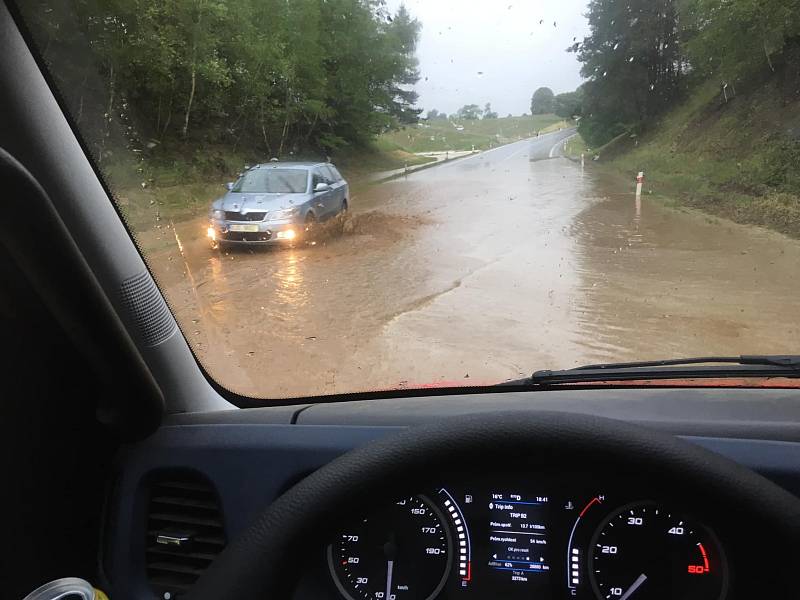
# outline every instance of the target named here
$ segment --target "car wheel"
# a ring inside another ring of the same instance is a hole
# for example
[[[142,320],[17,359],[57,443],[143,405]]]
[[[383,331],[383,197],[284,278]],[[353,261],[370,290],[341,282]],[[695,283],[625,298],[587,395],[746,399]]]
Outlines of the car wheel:
[[[305,220],[304,229],[304,235],[303,237],[306,242],[313,242],[318,222],[316,216],[313,212],[309,212],[306,216]]]

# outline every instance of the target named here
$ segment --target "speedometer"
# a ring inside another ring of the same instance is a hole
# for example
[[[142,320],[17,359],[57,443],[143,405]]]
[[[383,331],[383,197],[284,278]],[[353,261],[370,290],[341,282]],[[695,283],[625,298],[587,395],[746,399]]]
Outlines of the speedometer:
[[[445,583],[451,567],[452,540],[443,515],[430,500],[423,496],[413,496],[401,500],[355,523],[340,533],[337,540],[328,547],[328,562],[337,588],[349,600],[430,600],[438,595]]]
[[[711,532],[700,524],[652,503],[636,503],[619,508],[603,521],[592,538],[589,556],[589,573],[594,591],[599,599],[621,600],[719,600],[725,596],[727,585],[727,566],[720,545]]]

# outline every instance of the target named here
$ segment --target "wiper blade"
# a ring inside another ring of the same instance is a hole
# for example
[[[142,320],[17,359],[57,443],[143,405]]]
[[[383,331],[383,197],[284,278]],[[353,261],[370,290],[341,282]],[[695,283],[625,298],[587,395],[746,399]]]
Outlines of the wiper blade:
[[[635,368],[702,364],[729,363],[741,365],[767,365],[786,366],[792,368],[800,368],[800,355],[743,355],[739,356],[717,356],[675,359],[621,363],[603,363],[578,367],[569,370],[572,371],[606,369]]]
[[[606,363],[587,365],[566,370],[543,370],[535,372],[529,379],[511,383],[518,384],[532,384],[536,385],[578,382],[662,379],[685,379],[731,377],[743,376],[750,377],[800,377],[800,355],[743,355],[741,356],[716,356],[621,363]]]

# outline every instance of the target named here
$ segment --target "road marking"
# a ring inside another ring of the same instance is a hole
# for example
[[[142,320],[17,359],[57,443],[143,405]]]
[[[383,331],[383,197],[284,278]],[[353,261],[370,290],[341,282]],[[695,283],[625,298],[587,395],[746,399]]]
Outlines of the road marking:
[[[555,158],[555,152],[556,150],[559,146],[564,144],[569,140],[578,135],[579,134],[575,133],[561,140],[552,147],[549,154],[549,158]]]

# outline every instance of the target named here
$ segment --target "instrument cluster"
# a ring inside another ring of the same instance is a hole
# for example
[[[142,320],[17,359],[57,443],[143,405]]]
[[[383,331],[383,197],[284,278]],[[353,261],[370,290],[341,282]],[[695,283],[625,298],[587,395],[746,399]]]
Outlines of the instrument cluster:
[[[728,594],[730,575],[725,550],[714,532],[695,516],[647,494],[616,493],[614,489],[585,489],[561,481],[528,479],[523,483],[455,483],[393,500],[343,526],[327,548],[328,569],[337,594],[348,600],[428,600],[454,598],[568,598],[610,600],[723,600]]]

